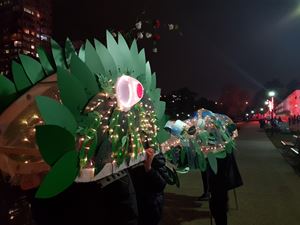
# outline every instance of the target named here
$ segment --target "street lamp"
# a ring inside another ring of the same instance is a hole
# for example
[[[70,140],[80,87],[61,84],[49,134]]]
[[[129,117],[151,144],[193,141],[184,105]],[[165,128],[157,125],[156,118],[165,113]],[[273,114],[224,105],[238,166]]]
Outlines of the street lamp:
[[[265,110],[262,108],[260,108],[261,113],[263,111]]]
[[[274,96],[276,95],[275,91],[269,91],[268,94],[269,97],[271,97],[271,101],[269,101],[269,105],[267,106],[269,106],[269,110],[271,114],[271,118],[273,121],[274,111]]]

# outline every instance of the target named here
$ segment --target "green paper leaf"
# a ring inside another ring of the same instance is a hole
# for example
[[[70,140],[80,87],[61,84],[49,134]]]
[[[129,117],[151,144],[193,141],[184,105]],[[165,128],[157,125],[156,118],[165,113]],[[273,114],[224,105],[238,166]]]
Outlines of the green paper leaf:
[[[65,56],[68,67],[70,66],[72,55],[76,55],[76,52],[74,47],[70,39],[68,38],[67,37],[65,44]]]
[[[221,131],[220,131],[222,138],[225,142],[228,142],[231,138],[225,133],[227,132]]]
[[[99,57],[91,43],[87,40],[86,42],[85,49],[85,62],[88,67],[92,73],[97,74],[104,74],[106,73],[104,67],[101,62]]]
[[[165,112],[166,104],[166,103],[162,101],[158,101],[160,102],[155,103],[155,110],[157,118],[160,119],[162,118]]]
[[[151,87],[152,76],[151,73],[151,69],[149,61],[146,63],[145,75],[146,81],[146,87],[143,87],[146,89],[147,93],[149,93],[151,89],[150,87]]]
[[[136,78],[137,77],[141,76],[143,74],[145,67],[144,63],[143,65],[140,65],[139,62],[139,54],[136,40],[133,40],[132,44],[131,45],[130,50],[132,61],[133,71],[132,76]]]
[[[38,198],[49,198],[53,197],[67,189],[68,187],[72,185],[72,184],[76,178],[79,172],[78,159],[78,152],[74,151],[70,151],[63,155],[61,159],[55,164],[51,170],[44,179],[41,184],[35,196]]]
[[[16,84],[16,89],[20,92],[26,91],[28,88],[32,86],[32,84],[26,74],[22,66],[18,63],[14,61],[12,63],[12,70],[15,86]]]
[[[200,146],[195,139],[194,141],[193,139],[192,144],[194,148],[195,152],[201,152]]]
[[[68,108],[61,104],[55,100],[45,96],[37,96],[36,98],[36,102],[40,113],[45,123],[45,124],[52,125],[56,125],[66,129],[67,130],[73,135],[76,135],[77,123],[74,117]]]
[[[186,147],[183,147],[180,151],[180,160],[181,164],[184,164],[186,156]]]
[[[88,156],[87,154],[88,160],[92,158],[94,156],[97,149],[98,144],[98,140],[97,135],[95,135],[92,141],[92,143],[88,152]]]
[[[80,117],[80,115],[88,101],[88,97],[83,87],[77,78],[64,69],[58,68],[57,73],[58,81],[58,85],[60,92],[60,96],[65,107],[66,105],[76,118]]]
[[[45,162],[51,166],[60,158],[67,152],[70,151],[75,150],[75,137],[68,131],[67,130],[56,125],[42,125],[40,126],[36,126],[36,140],[39,147],[40,152]]]
[[[128,46],[125,39],[124,38],[119,32],[118,35],[118,43],[120,54],[122,55],[124,62],[124,70],[122,72],[126,74],[132,74],[134,70],[131,54]]]
[[[208,141],[209,135],[207,131],[203,130],[204,131],[200,131],[198,135],[198,139],[200,139],[200,140],[203,146],[204,145],[208,145]]]
[[[84,90],[86,94],[89,99],[93,97],[100,91],[96,81],[96,79],[95,77],[84,62],[81,61],[77,55],[73,55],[71,61],[70,68],[71,72],[80,82],[80,83],[84,88]]]
[[[20,54],[19,56],[23,67],[30,81],[34,84],[44,78],[44,73],[41,64],[37,61],[29,56]]]
[[[152,92],[151,91],[149,95],[153,103],[154,104],[158,102],[160,100],[161,90],[160,88],[158,88],[154,89]]]
[[[214,173],[217,174],[218,169],[217,160],[214,154],[210,152],[207,156],[209,164]]]
[[[106,72],[105,75],[109,77],[110,78],[111,76],[113,80],[117,80],[116,79],[120,73],[118,71],[115,63],[114,60],[108,50],[102,43],[95,39],[94,38],[95,48],[96,46],[96,51],[99,57]]]
[[[201,171],[206,171],[207,167],[207,165],[206,160],[202,151],[201,151],[197,152],[197,154],[198,164]]]
[[[109,31],[106,32],[107,44],[107,48],[113,59],[115,63],[119,73],[124,73],[122,72],[126,70],[126,65],[124,57],[120,51],[120,49],[116,41]]]
[[[130,47],[130,51],[132,58],[136,58],[138,55],[138,49],[136,40],[134,39]]]
[[[156,86],[156,73],[153,73],[151,77],[151,82],[150,91],[153,92],[151,91],[155,90]]]
[[[78,56],[84,63],[85,61],[85,49],[84,45],[82,45],[79,50]]]
[[[234,149],[235,149],[235,145],[234,141],[230,140],[232,141],[229,141],[229,142],[225,144],[225,151],[230,154],[231,154]]]
[[[52,53],[57,69],[59,67],[66,69],[65,59],[64,55],[63,50],[60,46],[55,40],[51,39],[51,43]]]
[[[44,71],[45,71],[46,75],[50,75],[54,73],[54,70],[49,58],[46,52],[45,51],[42,47],[38,47],[37,50],[38,55],[40,60],[40,62]]]
[[[215,157],[217,158],[221,158],[221,159],[225,158],[227,154],[226,155],[226,151],[221,151],[217,153],[215,153]]]
[[[128,136],[123,136],[122,139],[122,146],[123,148],[126,144],[128,140]]]
[[[161,144],[162,143],[166,141],[170,138],[170,134],[166,131],[164,129],[160,129],[157,135],[158,142]]]
[[[0,75],[0,103],[1,101],[0,108],[0,112],[2,111],[17,98],[17,95],[15,85],[7,78],[3,75]]]

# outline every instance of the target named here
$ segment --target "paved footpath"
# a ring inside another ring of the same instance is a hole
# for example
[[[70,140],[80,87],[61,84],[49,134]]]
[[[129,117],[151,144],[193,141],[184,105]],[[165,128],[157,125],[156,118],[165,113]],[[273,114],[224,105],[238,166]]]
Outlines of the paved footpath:
[[[238,150],[235,152],[240,171],[244,181],[244,185],[236,190],[238,201],[238,210],[236,207],[232,190],[229,194],[230,200],[229,220],[228,225],[300,225],[300,179],[269,140],[264,132],[260,130],[257,122],[242,123],[237,142]],[[164,219],[160,225],[210,225],[208,206],[207,202],[203,203],[202,205],[195,201],[202,191],[201,174],[197,171],[180,176],[181,182],[181,188],[170,186],[166,188],[166,198],[164,215]]]

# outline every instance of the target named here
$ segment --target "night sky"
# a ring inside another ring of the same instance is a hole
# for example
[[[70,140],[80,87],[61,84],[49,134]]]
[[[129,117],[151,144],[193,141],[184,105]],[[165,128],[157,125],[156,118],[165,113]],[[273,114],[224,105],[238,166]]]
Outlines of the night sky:
[[[148,18],[160,19],[162,23],[178,23],[183,36],[163,31],[159,45],[159,53],[153,54],[150,47],[146,52],[147,57],[150,61],[152,68],[158,75],[158,85],[166,92],[178,89],[185,86],[203,96],[210,98],[218,98],[223,87],[228,84],[236,84],[253,93],[264,86],[261,84],[278,77],[284,84],[300,75],[300,0],[235,0],[193,0],[185,1],[181,0],[129,1],[111,1],[88,0],[84,1],[54,0],[54,38],[62,42],[67,36],[74,40],[98,37],[103,41],[105,30],[109,28],[126,29],[134,25],[138,15],[145,9]]]

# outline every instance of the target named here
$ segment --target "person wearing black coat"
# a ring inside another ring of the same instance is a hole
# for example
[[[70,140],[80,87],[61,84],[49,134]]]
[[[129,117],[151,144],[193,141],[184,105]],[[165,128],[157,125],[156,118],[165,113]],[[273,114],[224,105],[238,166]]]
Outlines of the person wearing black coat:
[[[217,160],[218,166],[218,170],[217,174],[214,173],[210,167],[209,167],[207,172],[208,178],[209,191],[211,196],[209,201],[210,209],[216,225],[227,225],[228,198],[228,190],[234,189],[243,185],[243,182],[237,166],[237,164],[233,153],[229,154],[223,159],[218,158]]]
[[[144,164],[131,169],[130,173],[136,193],[139,217],[138,222],[139,225],[156,225],[160,222],[162,215],[164,199],[164,195],[163,191],[168,181],[169,177],[167,169],[165,165],[165,159],[162,153],[160,153],[154,156],[154,150],[149,147],[146,151],[146,158]]]

